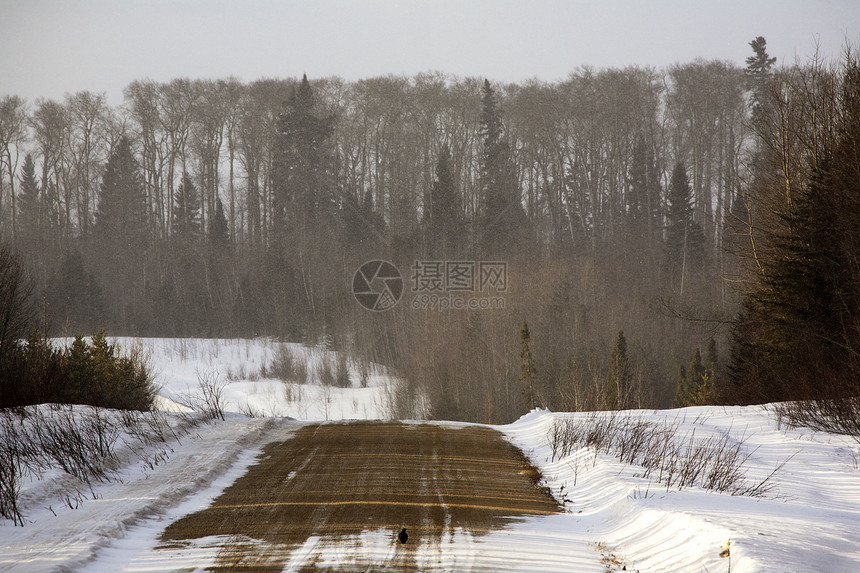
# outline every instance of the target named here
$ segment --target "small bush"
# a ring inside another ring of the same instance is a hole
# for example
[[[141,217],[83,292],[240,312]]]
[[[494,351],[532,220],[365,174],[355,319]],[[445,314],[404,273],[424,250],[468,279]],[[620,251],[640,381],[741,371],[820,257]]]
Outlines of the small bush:
[[[808,427],[815,430],[852,436],[860,440],[860,396],[847,396],[838,398],[783,402],[768,406],[777,417],[780,423],[793,427]]]
[[[591,448],[596,455],[600,453],[612,455],[622,462],[643,467],[642,478],[655,478],[658,483],[679,489],[696,486],[709,490],[737,495],[760,497],[772,490],[771,479],[779,467],[759,483],[748,484],[743,468],[751,453],[746,451],[743,440],[736,441],[726,435],[706,438],[696,438],[695,431],[679,437],[677,425],[660,424],[643,418],[621,417],[613,413],[608,415],[594,414],[585,419],[556,420],[548,432],[547,439],[552,452],[552,461],[569,456],[577,448]]]
[[[336,360],[335,381],[336,387],[345,388],[351,387],[351,382],[349,374],[349,369],[347,356],[343,353],[338,353]]]
[[[317,373],[320,381],[323,386],[328,387],[334,386],[336,382],[335,367],[334,362],[330,356],[323,353]]]
[[[0,517],[11,520],[17,526],[25,523],[18,497],[23,478],[41,478],[42,474],[52,468],[59,468],[77,479],[79,485],[91,486],[94,481],[111,481],[122,457],[114,450],[121,443],[152,468],[165,459],[174,450],[167,444],[171,440],[179,440],[179,436],[201,422],[202,418],[179,417],[173,424],[163,412],[150,411],[144,412],[129,410],[114,412],[99,408],[73,408],[62,405],[0,409]],[[73,490],[66,494],[66,503],[71,507],[78,507],[86,495],[74,485],[70,485]],[[122,430],[128,433],[128,438],[120,440]]]
[[[193,410],[207,420],[225,419],[225,408],[226,404],[224,392],[228,382],[217,370],[202,371],[198,369],[196,373],[198,384],[198,392],[186,394],[178,397],[177,401],[184,406]]]
[[[30,448],[29,440],[23,439],[19,430],[21,421],[11,412],[2,412],[0,416],[0,517],[13,520],[14,525],[23,525],[21,514],[17,503],[21,477],[26,468],[28,458],[32,457],[37,452]]]
[[[77,336],[68,348],[62,349],[53,348],[35,329],[18,352],[15,371],[20,391],[0,405],[6,407],[51,403],[78,404],[130,410],[147,410],[151,408],[156,391],[147,358],[140,349],[134,347],[124,354],[120,353],[116,346],[109,343],[102,331],[94,335],[90,343],[81,335]]]
[[[358,371],[360,386],[363,388],[367,388],[370,374],[370,365],[368,361],[362,358],[360,358],[357,363],[358,363]]]
[[[308,372],[306,362],[299,357],[297,357],[289,346],[285,344],[279,344],[271,364],[265,373],[281,380],[284,382],[295,382],[301,384],[306,383]]]
[[[49,456],[57,466],[61,467],[65,472],[76,477],[83,483],[90,484],[92,479],[107,481],[109,471],[115,468],[114,446],[119,436],[119,427],[98,408],[93,408],[84,415],[76,416],[73,411],[62,409],[56,412],[52,418],[35,416],[34,430],[39,446],[40,451]]]
[[[200,388],[203,407],[203,412],[212,419],[225,419],[225,402],[223,393],[227,383],[217,372],[202,373],[197,371],[199,390]]]
[[[350,381],[348,359],[344,353],[338,353],[324,352],[321,358],[318,374],[320,382],[327,387],[347,388],[352,386]]]

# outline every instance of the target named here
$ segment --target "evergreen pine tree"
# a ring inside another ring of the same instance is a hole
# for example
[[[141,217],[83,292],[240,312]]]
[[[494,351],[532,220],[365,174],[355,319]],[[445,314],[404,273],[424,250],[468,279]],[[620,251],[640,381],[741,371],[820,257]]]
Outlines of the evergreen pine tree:
[[[712,336],[708,342],[706,349],[705,362],[704,362],[706,370],[710,370],[711,372],[716,373],[718,366],[718,355],[716,342]]]
[[[700,404],[705,400],[707,393],[707,386],[710,376],[703,363],[700,350],[698,346],[686,370],[681,366],[679,379],[673,404],[677,407],[681,407]]]
[[[479,218],[480,243],[485,253],[497,253],[504,247],[507,253],[516,248],[527,235],[527,222],[525,212],[522,205],[521,194],[510,147],[502,136],[502,114],[494,90],[486,79],[482,91],[482,107],[480,133],[483,139],[483,146],[481,160],[481,184],[483,204]]]
[[[182,240],[195,238],[199,235],[201,228],[201,206],[199,193],[190,176],[186,173],[183,177],[182,182],[175,194],[173,214],[172,231],[174,236]]]
[[[103,176],[97,211],[94,232],[95,246],[99,254],[99,270],[106,295],[105,300],[113,304],[111,310],[116,324],[124,328],[134,328],[147,316],[140,310],[143,298],[146,252],[149,242],[147,208],[144,187],[127,137],[122,136],[111,152]]]
[[[667,196],[667,231],[664,264],[664,268],[669,282],[683,294],[685,284],[693,273],[700,270],[704,261],[704,235],[699,225],[693,219],[692,190],[683,162],[678,162],[673,170]]]
[[[209,231],[209,241],[211,246],[217,251],[224,251],[230,247],[230,243],[229,230],[221,199],[217,196],[216,201],[216,207],[215,212],[210,220]]]
[[[852,260],[856,255],[845,251],[845,237],[840,234],[839,216],[848,216],[848,212],[837,213],[827,197],[831,192],[827,174],[818,171],[808,189],[797,196],[792,213],[787,216],[791,233],[781,237],[777,244],[777,256],[764,267],[762,285],[746,299],[733,333],[733,380],[743,401],[761,402],[812,398],[824,387],[822,375],[828,376],[853,362],[848,349],[860,347],[845,325],[857,311],[858,289],[852,283]],[[860,212],[854,204],[854,215],[860,217]]]
[[[45,294],[51,324],[61,328],[66,332],[92,332],[99,326],[104,314],[104,304],[102,290],[95,278],[86,268],[81,254],[77,251],[69,251],[64,256],[57,271],[48,283]]]
[[[776,61],[776,57],[770,57],[767,51],[766,41],[764,37],[758,36],[748,44],[753,49],[754,55],[747,57],[745,62],[747,66],[746,70],[747,76],[755,79],[759,79],[769,74],[772,67]]]
[[[27,154],[21,169],[18,203],[18,227],[22,245],[31,245],[39,250],[43,249],[44,231],[44,203],[35,174],[35,166],[31,155]]]
[[[530,332],[526,321],[523,322],[520,332],[520,368],[521,374],[520,379],[522,386],[521,392],[523,396],[526,408],[530,411],[538,405],[537,394],[535,386],[537,374],[537,369],[530,348]]]
[[[629,406],[632,381],[632,376],[627,354],[627,345],[623,330],[619,330],[612,349],[610,353],[607,380],[604,389],[604,399],[608,409],[623,409]]]
[[[853,57],[845,63],[837,137],[830,151],[816,168],[810,181],[795,198],[792,211],[786,215],[785,231],[776,243],[774,256],[762,263],[762,282],[747,298],[732,331],[732,364],[726,400],[745,403],[821,398],[829,399],[859,395],[857,354],[860,350],[860,334],[855,326],[860,323],[860,267],[857,255],[860,242],[860,86],[860,67]]]
[[[751,93],[752,121],[754,126],[760,130],[764,119],[764,109],[767,85],[771,76],[771,70],[776,61],[776,57],[770,57],[767,51],[765,37],[759,36],[749,43],[754,55],[747,57],[745,73],[747,80],[747,86]]]
[[[489,80],[485,79],[482,89],[482,108],[480,120],[480,135],[483,140],[484,149],[483,147],[482,165],[486,168],[491,164],[491,157],[497,147],[502,141],[502,113],[495,92],[490,84]]]
[[[456,186],[449,146],[445,145],[442,150],[437,161],[435,179],[427,201],[424,218],[428,241],[431,247],[431,252],[438,252],[438,256],[448,256],[454,248],[459,247],[463,238],[463,225],[461,208]]]
[[[296,226],[300,232],[316,227],[318,223],[327,226],[331,225],[330,216],[334,214],[337,205],[334,196],[333,154],[330,141],[334,126],[334,118],[316,115],[312,89],[305,74],[299,86],[295,89],[278,121],[273,162],[272,183],[273,218],[276,240],[283,242],[289,229]]]
[[[144,188],[131,148],[130,140],[123,135],[112,151],[104,172],[96,218],[97,236],[104,246],[113,246],[123,249],[137,249],[142,247],[145,242],[147,233],[147,215]]]

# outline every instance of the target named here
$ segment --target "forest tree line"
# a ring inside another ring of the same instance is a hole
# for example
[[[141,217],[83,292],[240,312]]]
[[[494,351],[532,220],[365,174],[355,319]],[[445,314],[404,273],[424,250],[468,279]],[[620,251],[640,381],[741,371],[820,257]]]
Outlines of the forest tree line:
[[[819,57],[777,66],[759,37],[744,68],[728,62],[698,60],[665,68],[577,69],[565,81],[505,84],[433,73],[346,82],[340,79],[134,81],[125,89],[123,105],[110,107],[104,95],[85,92],[30,103],[10,94],[0,98],[0,238],[19,253],[33,279],[42,319],[57,336],[96,331],[143,336],[277,336],[334,346],[395,367],[409,381],[402,397],[403,414],[428,399],[435,417],[493,422],[510,420],[532,404],[567,409],[671,406],[720,399],[720,387],[744,401],[730,369],[731,324],[779,247],[779,227],[837,138],[848,65]],[[510,280],[503,309],[448,312],[417,311],[408,304],[410,269],[416,260],[506,261]],[[390,260],[401,270],[408,288],[400,305],[385,313],[369,313],[354,301],[349,288],[356,268],[371,259]]]

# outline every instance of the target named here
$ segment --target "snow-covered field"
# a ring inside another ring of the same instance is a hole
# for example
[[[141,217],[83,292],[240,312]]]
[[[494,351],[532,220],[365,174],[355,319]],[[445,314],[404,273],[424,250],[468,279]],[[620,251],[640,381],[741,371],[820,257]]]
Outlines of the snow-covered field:
[[[525,519],[505,529],[474,537],[462,532],[452,536],[432,565],[438,571],[780,571],[860,571],[860,444],[850,437],[779,427],[777,420],[761,407],[626,412],[617,416],[673,430],[672,437],[686,446],[705,442],[735,445],[743,454],[742,481],[750,486],[766,482],[763,497],[737,496],[705,490],[696,485],[679,490],[640,466],[621,462],[616,455],[582,447],[553,452],[551,435],[558,422],[586,422],[595,416],[534,411],[500,430],[543,471],[545,483],[564,505],[565,514]],[[193,402],[200,376],[221,379],[227,419],[193,427],[165,444],[134,445],[132,437],[120,435],[117,460],[109,481],[83,485],[56,468],[26,479],[20,486],[24,527],[0,520],[0,571],[147,571],[200,570],[213,563],[214,550],[199,544],[177,552],[158,549],[158,536],[169,522],[206,506],[253,463],[265,442],[287,439],[302,420],[390,417],[389,398],[396,380],[379,368],[366,376],[364,388],[357,368],[350,367],[350,388],[323,388],[314,382],[327,351],[294,346],[293,355],[307,357],[307,385],[266,377],[278,343],[267,340],[246,341],[153,339],[138,341],[150,352],[167,409],[183,409],[176,404]],[[351,543],[348,551],[382,555],[393,550],[385,538],[370,532]],[[329,565],[345,554],[334,548]],[[168,414],[179,425],[181,413]],[[250,419],[241,412],[264,415]]]
[[[288,417],[300,420],[383,419],[391,418],[391,406],[396,378],[388,375],[384,366],[366,363],[363,383],[360,365],[352,360],[345,360],[349,378],[348,387],[321,384],[327,367],[333,375],[338,365],[338,353],[319,347],[310,347],[299,344],[278,342],[272,339],[203,339],[119,338],[113,339],[121,349],[137,344],[149,355],[160,391],[162,407],[170,409],[199,397],[201,380],[213,382],[222,387],[226,411],[269,417]],[[281,379],[272,372],[273,366],[285,353],[295,362],[297,374],[305,380]]]

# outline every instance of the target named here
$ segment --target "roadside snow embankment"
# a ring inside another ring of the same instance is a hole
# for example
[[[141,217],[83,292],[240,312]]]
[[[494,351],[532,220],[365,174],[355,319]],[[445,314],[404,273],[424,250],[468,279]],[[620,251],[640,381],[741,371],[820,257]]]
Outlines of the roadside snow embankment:
[[[117,442],[102,476],[75,476],[52,464],[41,471],[24,476],[20,486],[20,506],[24,527],[18,527],[10,520],[0,520],[0,571],[20,571],[24,572],[75,569],[93,560],[98,553],[135,529],[134,540],[142,534],[139,525],[143,522],[162,530],[165,520],[205,506],[224,488],[241,475],[254,460],[262,443],[276,436],[286,440],[293,427],[283,420],[230,417],[227,421],[196,426],[159,444],[145,444],[125,430],[117,436]],[[92,413],[88,407],[54,409],[50,406],[41,406],[31,416],[52,417],[59,411],[70,420],[83,420]],[[99,413],[105,419],[122,415],[112,411],[103,411]]]
[[[798,429],[781,430],[773,417],[760,407],[730,408],[701,407],[667,411],[559,414],[536,410],[503,430],[541,469],[548,487],[580,524],[570,528],[585,529],[608,560],[627,563],[627,570],[654,571],[860,571],[860,477],[858,444],[853,438]],[[611,419],[616,428],[639,428],[642,434],[599,439],[602,424]],[[592,429],[578,435],[579,441],[567,448],[559,448],[559,428]],[[715,474],[722,471],[735,479],[731,487],[705,489]],[[637,445],[637,440],[656,437],[669,447],[653,450]],[[654,455],[677,459],[651,459]],[[683,480],[694,473],[699,479]]]

